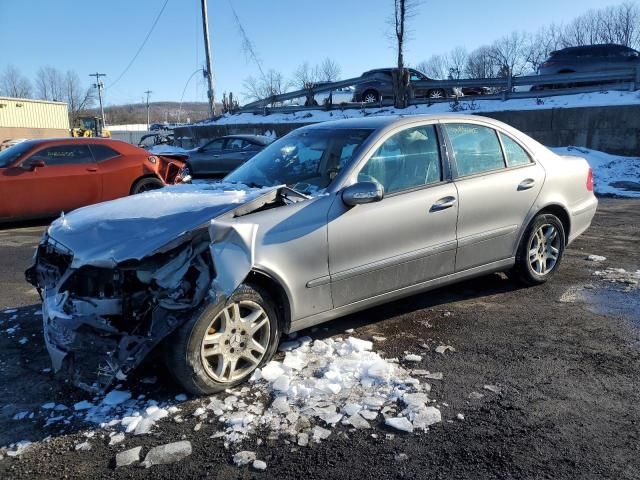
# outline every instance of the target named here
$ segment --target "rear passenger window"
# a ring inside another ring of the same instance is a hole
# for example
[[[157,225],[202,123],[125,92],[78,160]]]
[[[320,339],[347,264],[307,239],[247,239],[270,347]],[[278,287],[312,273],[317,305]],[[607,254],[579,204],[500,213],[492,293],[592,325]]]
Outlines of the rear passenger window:
[[[391,193],[418,187],[441,181],[441,171],[439,150],[435,127],[430,125],[406,129],[392,136],[382,144],[359,173],[358,181],[376,181],[384,186],[385,192]]]
[[[501,148],[496,131],[488,127],[471,124],[461,124],[451,123],[445,125],[446,130],[452,146],[456,164],[458,176],[467,176],[506,168]]]
[[[100,162],[108,160],[116,157],[120,155],[120,153],[116,151],[111,148],[104,145],[94,144],[96,145],[89,145],[92,152],[96,162]]]
[[[500,133],[500,137],[502,141],[505,153],[507,164],[508,167],[512,167],[525,165],[531,163],[531,159],[525,150],[517,143],[512,139],[504,134]]]

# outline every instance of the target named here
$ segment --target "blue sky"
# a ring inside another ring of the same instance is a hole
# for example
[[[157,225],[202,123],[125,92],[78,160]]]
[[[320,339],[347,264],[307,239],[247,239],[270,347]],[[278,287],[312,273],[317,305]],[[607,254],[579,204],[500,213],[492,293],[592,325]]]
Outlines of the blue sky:
[[[180,100],[188,78],[204,62],[199,0],[170,0],[149,41],[132,67],[116,85],[109,86],[124,69],[145,37],[164,0],[105,0],[87,3],[74,0],[0,0],[0,71],[11,63],[32,79],[40,66],[51,65],[63,70],[74,69],[90,82],[88,74],[97,70],[106,74],[106,104],[140,102],[146,89],[152,90],[151,100]],[[225,91],[242,92],[242,79],[257,73],[257,68],[244,55],[240,36],[230,8],[232,2],[266,69],[272,68],[290,77],[301,62],[319,63],[325,56],[334,59],[342,68],[342,78],[356,76],[370,68],[392,65],[395,57],[387,22],[393,8],[393,0],[208,0],[217,98]],[[619,3],[614,0],[538,0],[526,3],[520,0],[459,0],[455,2],[424,0],[411,24],[413,35],[407,46],[406,61],[415,64],[435,53],[445,52],[460,44],[470,50],[515,30],[532,31],[545,24],[565,22],[589,9]],[[184,100],[206,100],[206,90],[201,75],[196,75],[187,87]]]

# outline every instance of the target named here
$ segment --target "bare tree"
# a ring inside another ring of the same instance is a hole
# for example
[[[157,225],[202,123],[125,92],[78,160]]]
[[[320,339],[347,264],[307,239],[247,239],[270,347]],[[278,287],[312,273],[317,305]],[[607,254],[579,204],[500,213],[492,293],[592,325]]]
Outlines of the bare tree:
[[[550,26],[541,28],[534,34],[527,35],[523,49],[523,54],[527,71],[523,73],[531,73],[537,71],[539,66],[549,57],[550,53],[564,47],[564,39],[561,27],[556,24],[551,24]]]
[[[525,34],[518,32],[514,32],[495,41],[490,50],[490,54],[494,62],[498,67],[498,74],[503,77],[510,75],[520,75],[525,67],[526,61],[526,50],[527,38]]]
[[[464,71],[468,56],[467,50],[464,47],[458,46],[451,51],[447,56],[447,60],[448,70],[447,75],[449,79],[453,79],[457,80],[463,77]]]
[[[320,81],[330,82],[334,82],[339,80],[341,75],[341,67],[333,60],[327,57],[322,62],[317,68]]]
[[[64,78],[61,72],[54,67],[48,66],[40,68],[37,73],[35,82],[36,94],[37,97],[44,100],[55,101],[63,101],[65,94]]]
[[[497,76],[498,70],[499,67],[496,64],[493,53],[491,48],[487,46],[481,46],[470,53],[465,66],[465,76],[472,79],[485,78],[491,78]]]
[[[289,87],[289,84],[281,73],[271,69],[261,78],[249,77],[243,81],[244,92],[243,95],[250,100],[259,100],[266,99],[273,96],[285,93]]]
[[[448,66],[446,58],[442,55],[437,54],[432,56],[425,61],[423,61],[416,65],[416,69],[424,73],[429,77],[433,79],[446,79],[448,72]]]
[[[32,89],[30,81],[24,76],[20,72],[15,66],[8,65],[0,77],[0,94],[17,98],[30,98],[32,93]]]
[[[309,62],[305,62],[299,66],[294,73],[292,82],[295,87],[301,89],[305,89],[310,88],[319,81],[321,76],[318,66],[312,67]]]
[[[409,98],[409,78],[408,71],[405,70],[404,55],[405,43],[409,33],[407,26],[408,20],[415,16],[418,4],[417,0],[394,0],[394,13],[392,22],[396,44],[397,56],[397,71],[394,71],[393,76],[394,96],[396,108],[406,108]]]
[[[70,70],[65,73],[64,81],[65,93],[64,100],[68,105],[70,120],[71,124],[74,125],[77,118],[80,114],[89,108],[92,107],[95,102],[95,90],[89,86],[83,86],[77,71]]]

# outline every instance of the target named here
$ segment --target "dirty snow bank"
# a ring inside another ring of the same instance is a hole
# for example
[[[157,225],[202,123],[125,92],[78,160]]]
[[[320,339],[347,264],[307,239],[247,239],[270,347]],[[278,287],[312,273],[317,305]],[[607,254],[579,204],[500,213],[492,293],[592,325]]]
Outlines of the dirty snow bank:
[[[559,155],[579,156],[586,159],[591,166],[594,172],[594,184],[595,192],[600,195],[613,195],[619,197],[623,197],[640,198],[640,157],[629,157],[613,155],[602,152],[581,147],[570,146],[566,147],[561,147],[549,148]]]
[[[463,113],[476,113],[502,111],[540,110],[547,110],[553,108],[565,108],[622,105],[640,105],[640,96],[639,92],[617,91],[608,91],[539,98],[497,100],[486,100],[476,97],[463,97],[456,108]],[[251,113],[227,114],[216,120],[208,120],[195,124],[200,125],[213,124],[217,125],[240,124],[287,123],[310,123],[349,118],[398,114],[406,115],[423,114],[439,114],[452,112],[452,106],[450,102],[440,102],[429,105],[425,104],[412,106],[405,109],[397,109],[393,107],[376,107],[342,110],[338,108],[328,111],[320,109],[316,110],[309,110],[287,113],[273,113],[267,116]]]

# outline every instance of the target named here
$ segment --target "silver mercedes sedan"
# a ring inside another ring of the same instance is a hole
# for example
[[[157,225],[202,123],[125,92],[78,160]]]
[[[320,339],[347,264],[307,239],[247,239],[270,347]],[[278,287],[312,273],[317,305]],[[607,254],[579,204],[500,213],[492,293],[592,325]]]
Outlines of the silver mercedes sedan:
[[[591,169],[584,158],[558,156],[524,134],[500,122],[478,116],[444,115],[440,116],[389,116],[328,122],[300,128],[280,138],[220,182],[176,186],[82,208],[54,221],[44,236],[26,278],[41,292],[45,340],[55,369],[69,373],[76,384],[91,391],[104,391],[116,380],[123,380],[156,346],[164,350],[168,369],[186,389],[198,395],[216,392],[242,382],[273,356],[283,333],[293,332],[372,306],[492,272],[503,271],[529,286],[545,282],[558,270],[565,248],[589,227],[597,206]]]

